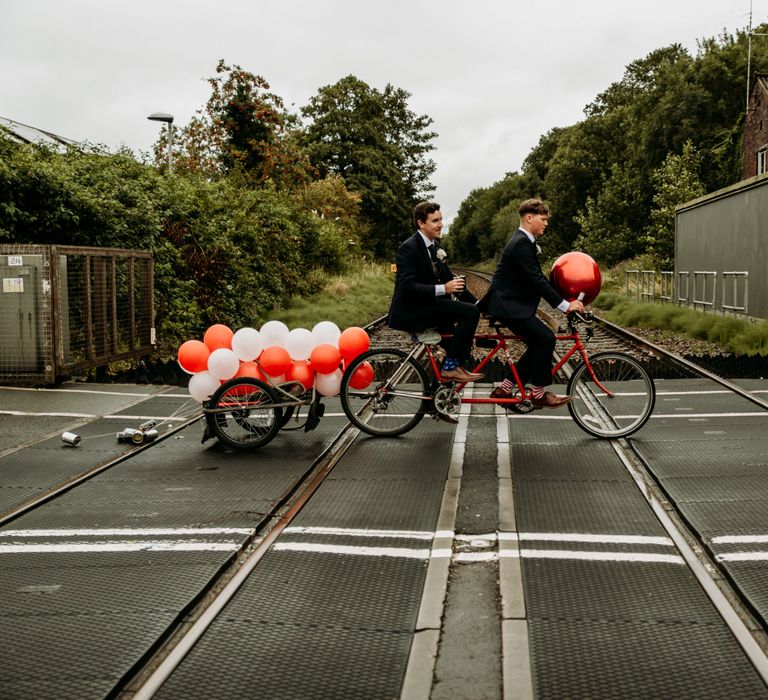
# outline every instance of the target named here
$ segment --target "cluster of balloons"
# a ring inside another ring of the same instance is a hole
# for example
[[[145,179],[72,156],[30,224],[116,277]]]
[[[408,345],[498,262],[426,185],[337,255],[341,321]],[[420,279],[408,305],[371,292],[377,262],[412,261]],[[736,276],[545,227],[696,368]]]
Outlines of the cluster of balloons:
[[[179,366],[190,375],[189,394],[197,401],[205,401],[224,381],[238,377],[251,377],[276,384],[299,382],[308,390],[314,386],[319,394],[332,397],[339,393],[343,367],[369,348],[370,340],[366,330],[352,326],[341,332],[335,323],[328,321],[319,322],[312,329],[298,328],[291,330],[281,321],[269,321],[258,330],[247,327],[234,332],[224,324],[215,324],[207,329],[202,340],[188,340],[179,347],[177,357]],[[356,388],[362,388],[372,381],[372,372],[362,364],[352,381]]]

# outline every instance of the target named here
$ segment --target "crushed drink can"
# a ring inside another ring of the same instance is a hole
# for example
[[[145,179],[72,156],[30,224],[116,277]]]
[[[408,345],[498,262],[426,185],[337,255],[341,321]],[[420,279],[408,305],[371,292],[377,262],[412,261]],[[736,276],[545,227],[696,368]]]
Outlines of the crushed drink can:
[[[81,441],[81,437],[75,433],[69,432],[64,432],[61,436],[62,441],[70,445],[74,446],[78,446]]]
[[[138,426],[138,430],[139,430],[145,433],[156,427],[157,421],[153,419],[149,419]]]
[[[144,440],[144,433],[140,430],[132,428],[127,428],[116,434],[118,442],[130,442],[134,444],[141,444]]]
[[[154,441],[158,436],[158,431],[155,429],[149,429],[144,431],[143,432],[143,437],[144,441],[149,442]]]

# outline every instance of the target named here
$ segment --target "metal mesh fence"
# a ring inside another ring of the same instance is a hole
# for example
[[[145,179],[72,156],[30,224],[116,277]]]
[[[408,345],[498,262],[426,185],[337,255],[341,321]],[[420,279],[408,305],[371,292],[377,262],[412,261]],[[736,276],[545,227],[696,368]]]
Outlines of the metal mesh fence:
[[[7,384],[29,384],[52,383],[74,372],[148,354],[154,343],[153,312],[153,263],[151,255],[145,251],[75,247],[18,245],[0,245],[0,276],[3,286],[0,296],[0,381]]]

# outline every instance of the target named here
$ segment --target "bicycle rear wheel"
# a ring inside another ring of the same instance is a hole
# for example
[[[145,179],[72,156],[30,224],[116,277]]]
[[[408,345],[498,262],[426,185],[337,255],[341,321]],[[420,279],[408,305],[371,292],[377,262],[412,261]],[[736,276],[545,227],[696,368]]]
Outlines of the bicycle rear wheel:
[[[228,381],[219,388],[210,399],[209,408],[213,415],[212,425],[218,438],[227,445],[239,449],[253,449],[263,446],[273,439],[283,425],[283,413],[282,408],[275,406],[276,400],[272,389],[265,383],[253,378],[236,378]]]
[[[589,358],[589,365],[581,363],[573,373],[568,383],[568,393],[575,398],[567,405],[571,415],[579,426],[588,433],[599,438],[616,438],[628,436],[640,429],[649,419],[655,404],[655,385],[646,370],[635,360],[629,356],[618,352],[597,353]],[[590,366],[594,374],[590,374]]]
[[[342,407],[350,422],[365,433],[376,436],[396,436],[409,431],[421,421],[430,404],[428,392],[429,381],[426,371],[414,358],[409,358],[405,352],[395,349],[374,349],[360,355],[347,367],[342,378],[340,393]]]

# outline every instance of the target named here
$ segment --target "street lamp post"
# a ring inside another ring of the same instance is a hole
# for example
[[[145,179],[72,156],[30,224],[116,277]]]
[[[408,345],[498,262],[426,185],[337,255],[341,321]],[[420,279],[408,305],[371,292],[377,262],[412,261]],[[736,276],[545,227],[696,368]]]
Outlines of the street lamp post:
[[[173,126],[174,116],[166,113],[152,113],[147,118],[153,121],[158,121],[167,123],[168,127],[168,146],[167,150],[168,172],[172,173],[172,152],[173,130]]]

